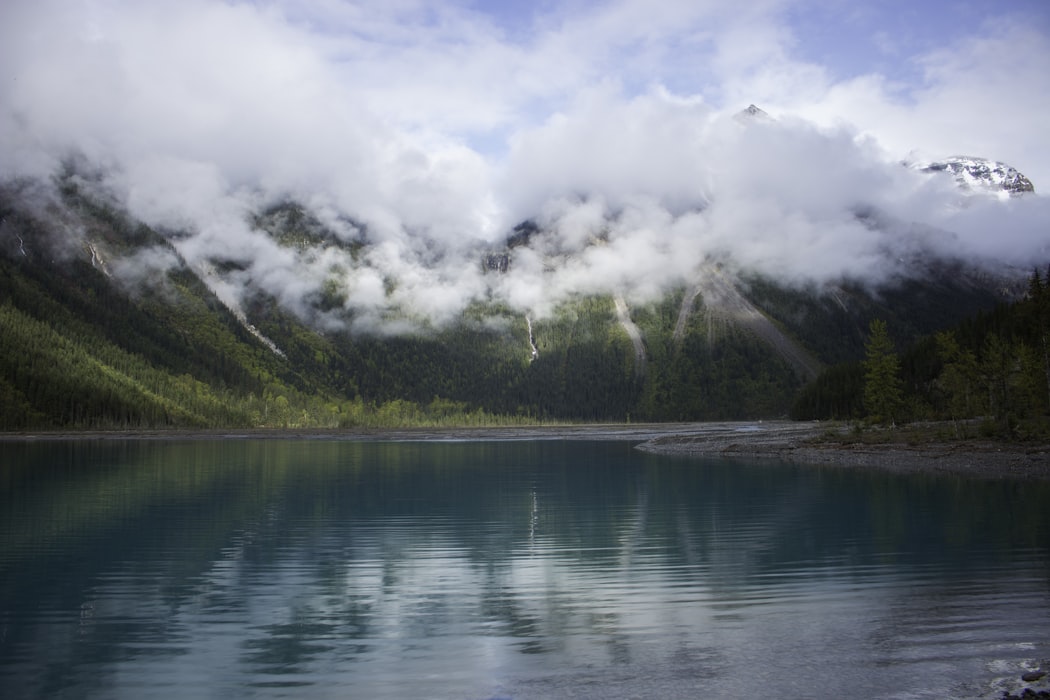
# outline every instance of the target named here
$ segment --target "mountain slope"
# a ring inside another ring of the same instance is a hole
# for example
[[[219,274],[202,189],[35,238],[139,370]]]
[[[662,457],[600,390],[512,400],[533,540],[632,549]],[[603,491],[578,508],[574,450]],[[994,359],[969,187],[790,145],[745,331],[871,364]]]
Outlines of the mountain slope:
[[[726,318],[750,332],[774,349],[795,371],[802,380],[810,380],[817,376],[822,367],[820,361],[798,341],[786,333],[741,292],[723,271],[713,266],[707,266],[702,273],[702,280],[697,288],[713,316]],[[683,299],[683,314],[686,307]],[[676,324],[676,335],[680,329]]]
[[[13,429],[49,427],[284,426],[396,425],[417,422],[523,420],[691,420],[784,416],[804,384],[823,366],[860,357],[867,322],[883,316],[902,340],[932,332],[1011,296],[1010,276],[982,276],[962,264],[929,261],[911,266],[909,275],[878,287],[842,279],[839,283],[798,287],[712,260],[697,269],[692,287],[676,288],[649,303],[600,292],[572,295],[537,318],[524,314],[496,298],[472,303],[458,316],[439,325],[405,310],[389,312],[375,328],[345,304],[346,284],[363,284],[368,257],[381,253],[364,228],[348,221],[338,233],[300,204],[287,202],[261,210],[250,222],[256,246],[327,275],[290,303],[274,285],[254,282],[263,273],[235,249],[188,263],[181,252],[187,234],[146,227],[79,177],[59,177],[55,183],[8,182],[0,191],[0,428]],[[475,263],[493,287],[514,284],[521,264],[542,264],[552,280],[579,261],[557,245],[551,233],[530,222],[509,233],[505,249],[477,250]],[[589,245],[605,255],[610,244],[599,235]],[[389,296],[397,293],[397,280],[378,280]]]

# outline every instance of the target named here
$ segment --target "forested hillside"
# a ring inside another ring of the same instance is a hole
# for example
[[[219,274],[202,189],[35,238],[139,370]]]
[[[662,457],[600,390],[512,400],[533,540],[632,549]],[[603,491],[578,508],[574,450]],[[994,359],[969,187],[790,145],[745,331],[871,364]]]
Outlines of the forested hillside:
[[[997,435],[1019,439],[1050,434],[1050,288],[1046,276],[1035,270],[1030,277],[1024,299],[980,312],[953,327],[912,341],[891,323],[883,323],[881,328],[873,326],[867,340],[868,358],[831,367],[802,391],[791,413],[797,419],[867,419],[880,422],[902,422],[920,420],[951,420],[958,435]],[[894,376],[889,378],[877,374],[870,354],[880,332],[885,334],[890,344],[884,354],[893,354]],[[893,397],[881,410],[875,410],[871,399],[872,391]],[[886,393],[886,383],[897,385]]]
[[[475,303],[455,319],[440,324],[412,317],[410,311],[370,331],[341,306],[342,283],[335,271],[305,306],[289,307],[271,289],[253,288],[237,299],[224,296],[231,282],[246,273],[235,251],[202,267],[190,267],[178,252],[179,232],[153,230],[86,186],[83,178],[66,176],[49,188],[33,182],[8,182],[0,192],[0,429],[195,427],[317,427],[550,421],[702,420],[780,417],[795,403],[797,415],[810,416],[839,400],[807,387],[809,370],[861,358],[870,319],[885,318],[901,344],[985,310],[971,325],[985,327],[996,303],[1009,296],[1000,279],[984,279],[960,266],[928,266],[906,280],[877,289],[849,282],[821,287],[785,286],[763,276],[718,272],[718,283],[676,289],[654,302],[629,304],[608,294],[578,294],[533,319],[498,302]],[[319,256],[335,248],[352,259],[368,249],[367,235],[347,241],[293,202],[261,211],[253,222],[277,250]],[[507,275],[511,253],[478,252],[476,262],[489,275]],[[856,380],[856,371],[835,368],[817,380],[817,387]],[[508,252],[530,231],[520,227],[508,237]],[[984,342],[972,332],[961,346]]]

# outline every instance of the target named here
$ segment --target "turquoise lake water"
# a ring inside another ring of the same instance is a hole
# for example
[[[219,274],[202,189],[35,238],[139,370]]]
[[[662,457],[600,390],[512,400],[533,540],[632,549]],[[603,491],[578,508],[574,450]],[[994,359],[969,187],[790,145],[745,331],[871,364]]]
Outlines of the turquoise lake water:
[[[0,698],[452,698],[469,700],[555,698],[994,698],[1016,688],[1020,674],[1050,658],[1050,485],[650,455],[617,441],[372,442],[238,439],[0,442]]]

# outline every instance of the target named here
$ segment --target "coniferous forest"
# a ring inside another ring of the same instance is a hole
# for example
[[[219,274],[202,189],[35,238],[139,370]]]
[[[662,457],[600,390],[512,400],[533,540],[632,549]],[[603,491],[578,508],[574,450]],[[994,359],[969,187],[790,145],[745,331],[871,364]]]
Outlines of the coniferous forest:
[[[951,421],[958,436],[999,436],[1024,439],[1050,435],[1050,287],[1047,283],[1050,270],[1043,274],[1036,268],[1029,277],[1027,292],[1021,300],[982,311],[950,328],[919,337],[915,342],[893,344],[892,329],[877,321],[872,324],[866,347],[870,355],[865,359],[833,366],[802,390],[790,414],[797,419],[860,419],[886,423],[931,420]]]
[[[758,275],[740,274],[733,284],[765,323],[759,330],[683,287],[628,310],[639,341],[618,318],[616,300],[606,295],[580,295],[563,302],[543,317],[532,319],[498,304],[474,304],[454,322],[400,333],[368,333],[314,323],[306,312],[293,313],[272,296],[256,290],[239,311],[222,302],[202,276],[179,259],[171,232],[158,232],[68,182],[59,181],[59,199],[44,207],[27,205],[24,188],[8,182],[0,194],[0,430],[263,427],[306,428],[435,425],[490,425],[566,421],[685,421],[775,418],[913,420],[986,418],[998,431],[1038,425],[1050,409],[1048,282],[1034,273],[1026,287],[1004,295],[1000,278],[991,284],[956,264],[928,265],[910,278],[877,290],[845,281],[831,289],[785,285]],[[900,396],[876,409],[865,400],[865,360],[875,326],[893,351]],[[272,225],[274,241],[283,246],[339,244],[292,206],[260,215],[259,226]],[[118,263],[148,251],[163,251],[175,262],[147,280],[120,272]],[[339,307],[339,291],[334,285],[313,302],[316,313]],[[478,262],[503,275],[508,260],[479,257]]]

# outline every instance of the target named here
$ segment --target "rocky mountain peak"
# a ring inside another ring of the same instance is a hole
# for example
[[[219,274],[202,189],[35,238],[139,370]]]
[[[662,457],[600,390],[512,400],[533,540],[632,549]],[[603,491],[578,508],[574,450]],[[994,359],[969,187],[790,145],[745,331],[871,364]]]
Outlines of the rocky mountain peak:
[[[747,123],[755,121],[774,121],[772,117],[765,111],[751,103],[746,109],[742,110],[734,115],[734,119],[742,123]]]
[[[953,156],[945,159],[920,166],[920,170],[931,173],[942,172],[951,173],[962,188],[969,191],[1003,192],[1011,196],[1034,192],[1034,186],[1027,177],[1014,168],[1004,163],[983,158],[968,156]]]

